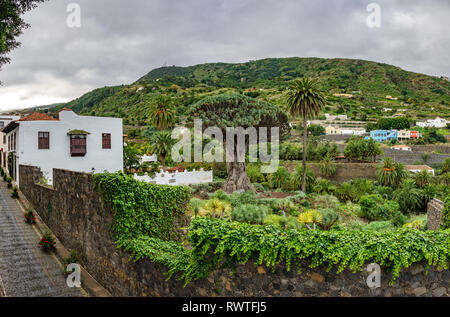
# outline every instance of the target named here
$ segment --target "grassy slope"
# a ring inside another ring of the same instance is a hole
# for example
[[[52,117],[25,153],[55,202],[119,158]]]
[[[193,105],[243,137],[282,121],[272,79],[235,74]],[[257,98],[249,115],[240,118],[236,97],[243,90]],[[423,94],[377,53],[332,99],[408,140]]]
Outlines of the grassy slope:
[[[249,93],[259,98],[283,105],[283,93],[288,82],[298,77],[309,76],[319,78],[323,90],[327,92],[328,107],[324,111],[334,113],[346,113],[356,118],[364,112],[371,116],[381,116],[382,107],[397,108],[408,108],[410,115],[420,118],[433,115],[450,116],[450,82],[434,77],[405,71],[395,66],[360,60],[342,59],[298,58],[284,58],[282,59],[267,59],[238,64],[227,64],[223,63],[205,64],[187,67],[164,67],[153,70],[133,84],[125,86],[109,87],[97,89],[69,103],[56,108],[69,107],[80,113],[107,116],[122,116],[131,125],[146,125],[149,106],[155,96],[160,93],[169,95],[177,106],[181,115],[190,104],[208,95],[228,92]],[[355,93],[355,99],[348,99],[332,96],[333,93],[344,93]],[[398,97],[399,101],[386,100],[387,95]]]

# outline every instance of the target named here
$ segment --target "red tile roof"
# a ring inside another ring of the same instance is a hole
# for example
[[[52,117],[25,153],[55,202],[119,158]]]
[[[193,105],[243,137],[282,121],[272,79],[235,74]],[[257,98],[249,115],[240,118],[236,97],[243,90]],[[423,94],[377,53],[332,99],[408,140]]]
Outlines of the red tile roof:
[[[19,121],[57,121],[59,120],[42,113],[36,112],[34,113],[18,120]]]
[[[72,111],[73,113],[73,110],[65,107],[60,110],[59,111],[59,112],[64,111]]]
[[[410,170],[435,170],[429,166],[425,165],[407,165],[406,164],[405,169]]]

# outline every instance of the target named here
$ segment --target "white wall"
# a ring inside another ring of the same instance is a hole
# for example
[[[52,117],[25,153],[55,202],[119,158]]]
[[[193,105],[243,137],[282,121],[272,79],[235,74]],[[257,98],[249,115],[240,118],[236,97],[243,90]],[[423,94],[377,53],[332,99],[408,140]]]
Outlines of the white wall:
[[[136,174],[133,176],[136,180],[163,185],[172,185],[176,186],[181,185],[186,185],[206,183],[211,183],[213,180],[213,171],[205,171],[202,169],[199,171],[190,171],[181,172],[176,171],[173,173],[162,172],[154,174],[156,176],[152,178],[147,174],[140,176]]]
[[[47,179],[52,182],[54,168],[71,170],[81,172],[88,172],[102,173],[105,171],[114,172],[123,170],[123,140],[122,119],[114,118],[107,118],[83,116],[79,116],[70,111],[61,111],[59,121],[21,121],[19,128],[17,153],[18,159],[18,164],[36,166],[40,167]],[[87,154],[83,157],[72,157],[70,154],[70,137],[66,134],[72,130],[83,130],[90,133],[87,137]],[[38,150],[38,132],[50,132],[50,150]],[[111,133],[111,149],[102,149],[102,133]]]

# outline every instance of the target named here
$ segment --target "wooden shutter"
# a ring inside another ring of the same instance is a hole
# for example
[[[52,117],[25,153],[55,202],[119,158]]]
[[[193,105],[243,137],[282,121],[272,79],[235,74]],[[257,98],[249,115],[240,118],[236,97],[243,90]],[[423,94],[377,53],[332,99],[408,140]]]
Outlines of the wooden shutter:
[[[85,156],[87,152],[86,141],[86,135],[71,135],[70,138],[70,146],[71,156]]]
[[[102,136],[102,148],[105,149],[111,149],[111,134],[107,133],[103,133]]]
[[[38,149],[49,149],[49,132],[38,132]]]

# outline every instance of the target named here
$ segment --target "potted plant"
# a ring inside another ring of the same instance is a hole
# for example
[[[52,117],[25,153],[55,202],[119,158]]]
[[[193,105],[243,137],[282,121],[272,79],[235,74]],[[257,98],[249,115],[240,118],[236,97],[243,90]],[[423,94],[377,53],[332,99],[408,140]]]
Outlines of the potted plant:
[[[34,214],[33,210],[29,209],[31,210],[29,210],[25,213],[24,214],[25,222],[29,224],[35,224],[36,222],[35,214]]]
[[[45,251],[49,251],[53,250],[56,244],[56,243],[51,232],[47,230],[43,235],[39,243],[41,246]]]
[[[16,186],[14,186],[11,192],[11,197],[16,198],[16,199],[19,198],[18,191],[18,187]]]
[[[8,188],[11,188],[12,186],[12,178],[11,177],[7,177],[6,181],[7,183]]]

